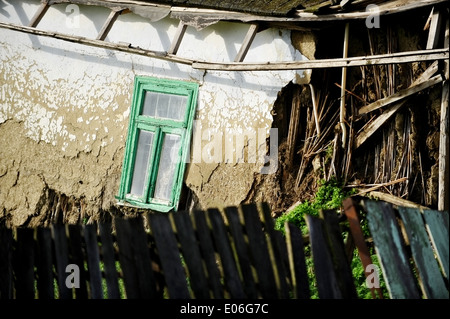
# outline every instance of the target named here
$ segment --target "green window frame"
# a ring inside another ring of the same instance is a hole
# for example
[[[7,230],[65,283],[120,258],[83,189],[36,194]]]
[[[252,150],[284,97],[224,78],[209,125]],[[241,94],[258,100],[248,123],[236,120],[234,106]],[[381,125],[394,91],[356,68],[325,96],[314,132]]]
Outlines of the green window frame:
[[[189,150],[198,92],[198,87],[197,83],[137,76],[134,83],[134,89],[121,178],[118,197],[119,204],[134,206],[164,212],[178,209],[179,202],[187,158]]]

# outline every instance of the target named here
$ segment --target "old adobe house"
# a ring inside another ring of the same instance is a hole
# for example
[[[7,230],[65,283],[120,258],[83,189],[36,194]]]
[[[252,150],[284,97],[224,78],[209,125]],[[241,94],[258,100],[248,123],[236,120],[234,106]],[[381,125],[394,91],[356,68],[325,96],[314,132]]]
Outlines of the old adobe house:
[[[314,178],[345,175],[347,181],[365,185],[387,185],[390,193],[423,205],[448,207],[441,198],[448,198],[448,168],[444,163],[448,155],[448,118],[444,95],[448,93],[448,51],[448,5],[443,1],[256,1],[73,1],[3,1],[0,6],[0,218],[5,218],[13,225],[35,225],[50,222],[57,205],[64,205],[66,222],[76,222],[84,218],[95,218],[112,207],[137,207],[161,212],[196,207],[221,207],[249,201],[269,201],[274,211],[286,209],[302,195],[301,184],[311,185]],[[423,124],[415,102],[419,101],[428,110]],[[346,58],[380,55],[377,61]],[[390,119],[391,131],[375,132]],[[389,159],[385,149],[398,151]],[[372,134],[378,134],[381,142],[375,143]],[[377,10],[369,11],[368,5],[375,5]],[[413,95],[424,90],[430,94]],[[391,34],[386,42],[388,28]]]

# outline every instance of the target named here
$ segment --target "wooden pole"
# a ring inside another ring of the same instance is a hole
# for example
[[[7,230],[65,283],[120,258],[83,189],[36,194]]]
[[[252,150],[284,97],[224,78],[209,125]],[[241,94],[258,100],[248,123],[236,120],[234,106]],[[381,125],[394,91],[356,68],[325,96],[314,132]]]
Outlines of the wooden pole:
[[[449,210],[449,167],[449,141],[448,137],[449,133],[449,87],[450,83],[449,74],[449,63],[447,59],[444,63],[444,72],[446,79],[443,85],[442,91],[441,104],[440,127],[439,157],[438,196],[438,210]],[[444,42],[444,48],[449,49],[449,19],[447,18],[446,22]]]
[[[341,89],[340,112],[340,124],[342,132],[342,148],[345,148],[346,144],[347,134],[347,129],[345,123],[345,93],[347,73],[347,67],[342,67]],[[349,23],[347,22],[345,26],[343,56],[344,59],[348,57],[348,50],[349,28]]]

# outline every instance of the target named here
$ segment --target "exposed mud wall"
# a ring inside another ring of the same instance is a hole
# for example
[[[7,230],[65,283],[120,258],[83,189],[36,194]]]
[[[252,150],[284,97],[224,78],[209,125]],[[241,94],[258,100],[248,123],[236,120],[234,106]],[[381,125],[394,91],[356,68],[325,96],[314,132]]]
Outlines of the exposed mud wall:
[[[6,218],[14,225],[35,225],[47,222],[55,195],[73,203],[67,222],[78,222],[82,210],[85,217],[95,219],[101,211],[114,207],[119,184],[128,125],[134,78],[137,75],[198,82],[200,87],[191,157],[186,174],[186,187],[190,188],[196,205],[201,208],[237,205],[249,197],[255,175],[259,174],[264,164],[258,157],[267,146],[273,119],[272,109],[280,89],[291,81],[306,81],[304,72],[289,71],[277,72],[241,72],[231,73],[198,71],[182,65],[116,52],[0,29],[0,218]],[[233,61],[248,28],[247,24],[219,23],[199,31],[188,27],[178,54],[190,58],[219,61]],[[168,50],[177,29],[178,21],[168,18],[150,23],[142,17],[130,13],[119,17],[106,39],[115,42],[129,42],[136,46],[156,50]],[[67,4],[53,5],[38,25],[40,29],[95,38],[109,14],[109,9],[77,5],[78,12],[67,10]],[[305,59],[291,44],[291,35],[289,31],[269,29],[257,34],[246,58],[249,62],[293,60]],[[26,26],[40,5],[38,0],[2,3],[0,21]],[[229,147],[231,138],[242,135],[250,136],[243,143]]]

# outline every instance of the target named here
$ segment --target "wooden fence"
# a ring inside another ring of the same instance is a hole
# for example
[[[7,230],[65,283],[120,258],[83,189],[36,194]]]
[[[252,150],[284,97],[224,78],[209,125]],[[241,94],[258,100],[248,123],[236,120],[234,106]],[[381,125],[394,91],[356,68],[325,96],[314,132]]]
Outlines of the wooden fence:
[[[204,299],[226,298],[241,299],[307,299],[311,297],[310,285],[316,286],[320,299],[357,298],[355,283],[349,262],[356,246],[364,266],[370,265],[371,261],[361,229],[359,219],[361,207],[347,198],[343,215],[328,211],[321,212],[321,217],[306,216],[309,232],[307,237],[295,226],[286,223],[286,235],[274,229],[274,220],[267,205],[243,205],[239,207],[229,207],[221,211],[214,209],[203,211],[148,214],[133,218],[113,218],[111,222],[83,225],[53,224],[49,227],[11,229],[0,226],[0,298],[12,299],[37,298],[41,299],[156,298],[185,299],[193,298]],[[367,217],[388,286],[391,298],[448,298],[448,212],[416,213],[402,208],[397,211],[388,204],[368,201],[362,208],[367,210]],[[407,256],[405,261],[413,260],[419,268],[419,286],[407,263],[396,264],[404,260],[396,253],[401,247],[405,257],[408,252],[422,251],[423,259]],[[405,250],[404,240],[383,230],[396,230],[398,236],[402,235],[396,220],[396,214],[406,217],[401,225],[414,230]],[[428,239],[428,229],[440,225],[444,235],[446,224],[447,237]],[[380,287],[372,287],[373,296],[379,298]],[[420,243],[416,244],[416,229],[420,229]],[[312,255],[313,265],[307,266],[306,260]],[[423,214],[428,223],[419,225]],[[423,253],[427,242],[430,255]],[[345,243],[342,235],[349,234]],[[314,276],[307,275],[313,268]],[[436,223],[440,217],[443,222]],[[369,277],[373,272],[367,271]]]

